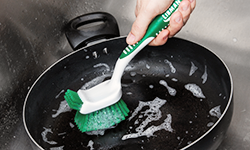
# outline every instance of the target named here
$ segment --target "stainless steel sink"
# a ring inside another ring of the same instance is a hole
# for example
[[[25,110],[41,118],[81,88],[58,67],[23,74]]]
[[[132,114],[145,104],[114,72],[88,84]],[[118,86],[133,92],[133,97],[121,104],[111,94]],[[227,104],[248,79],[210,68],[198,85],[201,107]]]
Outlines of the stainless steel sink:
[[[72,51],[63,32],[63,27],[68,21],[77,16],[90,12],[103,11],[111,13],[117,19],[120,29],[121,35],[127,35],[135,18],[134,13],[136,0],[96,0],[74,1],[62,0],[58,1],[30,0],[1,0],[0,5],[0,133],[0,149],[9,149],[13,150],[26,149],[31,149],[29,139],[24,130],[22,122],[22,108],[25,97],[30,87],[37,77],[49,66],[59,59]],[[186,26],[175,36],[195,42],[213,51],[223,59],[228,66],[232,74],[234,83],[234,115],[225,139],[218,150],[233,150],[237,149],[241,150],[250,149],[250,67],[250,35],[249,27],[250,23],[250,8],[250,1],[241,0],[235,1],[231,0],[225,1],[217,1],[197,0],[197,6]]]

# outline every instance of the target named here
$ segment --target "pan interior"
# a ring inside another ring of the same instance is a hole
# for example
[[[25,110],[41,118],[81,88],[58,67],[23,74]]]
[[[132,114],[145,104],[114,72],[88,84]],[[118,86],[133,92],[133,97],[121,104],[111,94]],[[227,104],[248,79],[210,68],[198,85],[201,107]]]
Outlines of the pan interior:
[[[230,79],[229,75],[225,66],[213,53],[202,47],[187,41],[173,38],[169,40],[166,45],[158,47],[147,47],[134,58],[126,68],[122,79],[123,99],[131,111],[127,119],[119,124],[109,129],[95,132],[83,133],[80,132],[74,122],[75,111],[70,109],[63,97],[65,90],[68,89],[76,90],[80,88],[88,88],[97,84],[108,78],[112,75],[113,67],[123,48],[126,44],[124,39],[120,39],[112,40],[88,47],[64,58],[49,69],[38,79],[27,98],[25,112],[25,120],[28,131],[37,144],[46,149],[93,149],[129,149],[130,147],[134,149],[179,149],[191,143],[202,135],[211,128],[224,112],[229,100],[231,88]]]

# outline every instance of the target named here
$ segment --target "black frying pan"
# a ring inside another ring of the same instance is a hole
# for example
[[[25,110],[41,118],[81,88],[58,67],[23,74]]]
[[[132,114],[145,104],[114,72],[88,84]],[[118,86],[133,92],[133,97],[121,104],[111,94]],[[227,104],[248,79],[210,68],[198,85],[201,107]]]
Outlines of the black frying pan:
[[[67,150],[88,149],[149,149],[147,150],[156,149],[160,150],[165,149],[216,149],[222,141],[225,134],[230,123],[233,111],[233,93],[232,78],[228,69],[221,59],[212,52],[205,48],[189,41],[177,38],[171,38],[164,46],[154,47],[147,46],[131,61],[126,69],[122,79],[123,93],[122,98],[131,110],[130,115],[127,119],[116,126],[99,133],[81,133],[78,129],[74,122],[75,111],[68,108],[63,97],[66,89],[77,90],[83,86],[88,87],[92,86],[110,78],[116,61],[126,44],[124,37],[110,39],[90,46],[86,46],[69,54],[57,62],[49,68],[39,77],[30,90],[26,98],[23,115],[25,128],[36,148],[45,149],[63,149]],[[79,26],[95,22],[103,22],[95,26],[95,30],[103,31],[107,27],[118,29],[115,21],[112,16],[106,13],[94,13],[79,17],[71,21],[66,28],[66,32],[72,47],[77,49],[92,40],[98,38],[109,38],[119,34],[119,30],[114,33],[93,34],[90,38],[85,38],[81,41],[81,35],[95,31],[89,29],[79,30]],[[190,88],[199,87],[202,91],[204,97],[195,95]],[[139,103],[145,105],[136,113]],[[137,138],[131,138],[132,134],[138,136]],[[137,134],[140,128],[143,134]],[[79,40],[74,45],[74,38]],[[177,92],[173,96],[173,88]],[[159,109],[155,108],[159,105]],[[144,128],[141,124],[145,124]],[[152,106],[154,102],[155,107]]]

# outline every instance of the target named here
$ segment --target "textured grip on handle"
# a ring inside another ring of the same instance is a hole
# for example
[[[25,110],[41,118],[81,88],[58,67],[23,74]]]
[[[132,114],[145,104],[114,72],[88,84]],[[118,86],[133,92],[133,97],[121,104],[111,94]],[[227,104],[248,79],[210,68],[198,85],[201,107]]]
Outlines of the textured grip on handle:
[[[144,42],[147,39],[151,37],[155,37],[163,30],[168,27],[170,20],[170,16],[178,9],[179,5],[180,4],[182,0],[175,0],[167,10],[162,14],[157,16],[151,23],[148,28],[146,33],[142,39],[137,43],[134,45],[129,45],[124,49],[122,55],[121,53],[120,59],[124,58],[132,53],[143,43],[146,45]],[[147,40],[148,43],[147,44],[151,41]]]

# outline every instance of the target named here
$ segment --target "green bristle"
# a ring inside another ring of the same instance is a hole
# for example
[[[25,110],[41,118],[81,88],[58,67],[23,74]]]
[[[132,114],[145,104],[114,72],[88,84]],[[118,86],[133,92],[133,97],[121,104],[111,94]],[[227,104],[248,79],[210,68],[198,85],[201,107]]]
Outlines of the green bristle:
[[[118,119],[119,117],[119,122],[121,120],[125,120],[125,117],[121,109],[120,110],[119,102],[115,104],[115,106],[117,113],[116,112]]]
[[[78,111],[81,109],[83,103],[77,93],[78,92],[73,91],[68,89],[66,92],[64,97],[70,107],[70,108],[74,109]]]
[[[124,117],[128,116],[129,110],[127,107],[127,106],[123,100],[120,100],[118,104],[120,109],[122,112],[124,116]]]
[[[128,116],[129,108],[128,110],[127,106],[123,100],[121,100],[116,103],[116,104],[110,106],[94,112],[89,114],[81,114],[78,110],[75,116],[75,122],[81,132],[85,132],[97,130],[110,128],[112,126],[119,123],[124,120],[125,120],[125,117]]]
[[[120,100],[119,103],[122,107],[125,113],[128,114],[129,112],[129,110],[126,104],[123,100]]]
[[[80,130],[82,132],[86,132],[87,131],[86,126],[87,128],[88,122],[88,115],[81,114],[79,111],[77,111],[74,119],[76,124]],[[86,128],[82,128],[83,127],[84,127]]]

